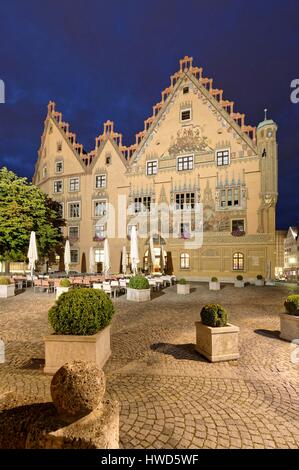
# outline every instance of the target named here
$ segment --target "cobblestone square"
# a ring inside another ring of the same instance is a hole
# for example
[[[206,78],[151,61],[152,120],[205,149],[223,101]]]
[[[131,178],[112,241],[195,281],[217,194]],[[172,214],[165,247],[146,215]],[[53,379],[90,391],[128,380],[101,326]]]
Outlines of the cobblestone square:
[[[299,448],[299,365],[291,362],[291,344],[279,338],[279,313],[283,311],[283,302],[289,291],[289,286],[265,287],[248,286],[239,290],[230,285],[224,285],[219,292],[210,292],[206,284],[193,283],[190,295],[177,297],[175,285],[154,294],[153,301],[142,303],[128,302],[123,295],[115,300],[116,313],[112,323],[112,355],[105,367],[108,395],[119,401],[121,406],[120,427],[120,447],[127,448]],[[47,311],[54,301],[54,294],[36,293],[29,289],[15,297],[0,300],[0,336],[6,344],[6,363],[0,365],[0,395],[3,406],[9,406],[13,403],[25,403],[50,400],[49,387],[51,378],[42,373],[44,354],[43,336],[51,332],[47,322]],[[230,322],[240,327],[240,360],[210,364],[194,350],[195,330],[194,322],[198,320],[201,307],[207,302],[218,302],[228,309]]]

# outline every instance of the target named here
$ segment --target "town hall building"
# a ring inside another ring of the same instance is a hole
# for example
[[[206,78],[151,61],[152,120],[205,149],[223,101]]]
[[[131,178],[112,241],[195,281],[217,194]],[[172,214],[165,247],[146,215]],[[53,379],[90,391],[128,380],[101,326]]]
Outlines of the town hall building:
[[[122,251],[125,245],[130,260],[130,231],[133,224],[138,228],[140,269],[146,271],[165,271],[184,278],[204,280],[216,275],[220,280],[231,280],[239,274],[249,280],[260,274],[267,278],[273,278],[275,266],[275,210],[277,199],[277,124],[266,118],[255,128],[245,123],[245,115],[235,110],[234,102],[224,98],[222,89],[214,88],[213,80],[204,76],[202,68],[194,66],[192,57],[184,57],[180,62],[179,70],[171,76],[169,86],[162,91],[161,101],[154,105],[152,114],[144,122],[144,129],[137,134],[135,143],[130,146],[123,145],[122,134],[117,131],[112,121],[105,121],[102,133],[95,140],[95,149],[86,152],[53,102],[49,103],[34,175],[33,182],[51,197],[60,203],[66,223],[64,230],[71,244],[71,269],[77,271],[102,271],[104,238],[108,237],[111,257],[111,272],[120,272]],[[155,204],[157,208],[152,226],[149,217]],[[203,232],[200,241],[192,245],[192,239],[196,239],[197,231]],[[155,260],[150,260],[150,243],[154,246]],[[169,235],[162,227],[167,217]],[[171,209],[165,219],[162,207]],[[108,228],[109,224],[114,226],[114,231]]]

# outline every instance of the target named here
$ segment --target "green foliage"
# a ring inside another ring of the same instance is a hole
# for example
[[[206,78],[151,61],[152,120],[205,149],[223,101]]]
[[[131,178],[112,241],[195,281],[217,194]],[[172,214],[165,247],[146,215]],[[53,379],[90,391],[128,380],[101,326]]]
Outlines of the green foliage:
[[[292,315],[299,316],[299,296],[298,294],[294,294],[288,296],[284,303],[284,305],[288,314]]]
[[[185,278],[181,278],[180,280],[179,278],[178,284],[185,285],[187,284],[187,282]]]
[[[65,335],[92,335],[96,333],[107,326],[110,322],[114,313],[114,307],[112,302],[105,292],[97,289],[78,288],[72,289],[68,292],[62,294],[58,299],[53,307],[48,311],[48,318],[50,323],[56,334]]]
[[[243,276],[241,275],[237,275],[236,278],[238,281],[243,281]]]
[[[218,282],[218,278],[216,277],[212,277],[211,280],[211,282]]]
[[[149,288],[149,284],[148,279],[142,276],[138,275],[131,277],[129,283],[129,288],[136,289],[147,289]]]
[[[262,280],[263,278],[263,276],[259,274],[260,275],[258,275],[255,277],[259,280]]]
[[[10,279],[6,277],[2,276],[1,278],[0,276],[0,285],[10,285],[11,283]]]
[[[66,279],[61,279],[60,283],[60,287],[70,287],[71,285],[71,284],[70,280],[65,278]]]
[[[221,327],[226,326],[228,317],[228,315],[226,311],[221,305],[217,304],[206,304],[202,309],[200,314],[203,325],[204,324],[208,326],[215,327]]]
[[[59,227],[64,226],[64,221],[61,217],[59,204],[52,200],[37,187],[32,184],[25,178],[21,178],[4,167],[0,171],[0,198],[1,202],[0,207],[0,261],[26,261],[31,231],[35,231],[37,241],[39,257],[49,257],[53,255],[58,247],[63,245],[63,236]]]

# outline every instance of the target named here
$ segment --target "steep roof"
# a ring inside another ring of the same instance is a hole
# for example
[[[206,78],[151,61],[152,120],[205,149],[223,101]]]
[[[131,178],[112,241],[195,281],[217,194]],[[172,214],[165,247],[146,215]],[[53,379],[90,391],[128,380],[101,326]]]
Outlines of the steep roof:
[[[209,99],[214,105],[219,107],[233,121],[233,125],[243,134],[247,141],[255,145],[256,135],[256,128],[245,124],[245,115],[234,111],[234,102],[223,98],[223,89],[213,88],[213,79],[204,77],[202,67],[193,66],[193,57],[186,56],[178,62],[180,62],[180,69],[170,77],[170,85],[161,92],[161,100],[153,106],[153,111],[151,116],[144,120],[144,129],[136,134],[135,143],[129,146],[122,145],[122,134],[114,130],[114,122],[109,120],[104,123],[103,131],[95,140],[95,149],[89,152],[85,151],[82,144],[78,143],[76,139],[76,134],[70,131],[70,125],[62,119],[62,114],[56,110],[56,104],[51,100],[48,105],[48,112],[45,124],[45,129],[42,138],[41,147],[46,131],[46,126],[49,119],[53,118],[63,133],[76,154],[83,163],[87,166],[91,165],[95,157],[98,153],[99,148],[103,148],[103,142],[109,139],[116,145],[126,161],[130,161],[133,156],[142,145],[163,113],[175,90],[187,74],[198,86],[203,88]]]

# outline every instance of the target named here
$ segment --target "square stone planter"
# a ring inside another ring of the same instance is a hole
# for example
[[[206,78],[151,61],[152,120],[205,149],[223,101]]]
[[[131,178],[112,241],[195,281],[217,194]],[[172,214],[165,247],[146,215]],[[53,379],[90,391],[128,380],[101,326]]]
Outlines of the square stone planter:
[[[264,279],[255,279],[255,286],[264,286],[264,281],[265,283]]]
[[[219,281],[215,282],[209,281],[209,290],[215,290],[213,291],[220,290],[220,283]]]
[[[58,286],[56,289],[56,301],[59,298],[62,293],[68,292],[71,288],[72,287],[64,287]]]
[[[280,316],[280,338],[288,341],[292,341],[295,339],[299,339],[299,316],[292,315],[285,313],[281,313]]]
[[[7,298],[15,295],[15,284],[10,284],[6,285],[0,285],[0,298]]]
[[[79,360],[96,363],[101,369],[104,366],[111,354],[110,343],[110,325],[94,335],[88,336],[62,335],[51,335],[44,337],[45,345],[45,362],[44,373],[54,374],[63,364],[77,360]]]
[[[234,282],[234,286],[238,288],[243,288],[245,284],[244,280],[235,280]]]
[[[226,327],[211,327],[205,325],[200,321],[195,322],[196,328],[196,350],[211,362],[217,362],[221,361],[234,360],[239,358],[238,338],[239,332],[239,327],[233,325],[228,323]]]
[[[128,287],[127,290],[127,300],[138,302],[142,302],[151,300],[151,289],[133,289]]]
[[[177,284],[177,294],[184,295],[190,294],[190,284]]]

